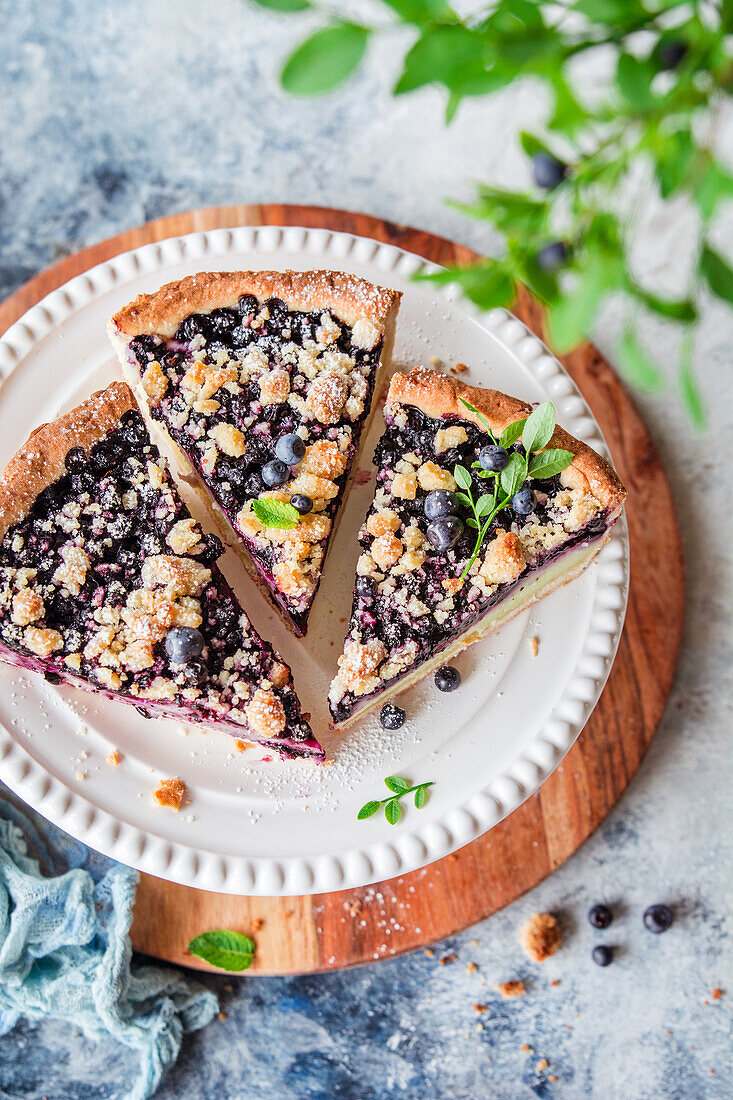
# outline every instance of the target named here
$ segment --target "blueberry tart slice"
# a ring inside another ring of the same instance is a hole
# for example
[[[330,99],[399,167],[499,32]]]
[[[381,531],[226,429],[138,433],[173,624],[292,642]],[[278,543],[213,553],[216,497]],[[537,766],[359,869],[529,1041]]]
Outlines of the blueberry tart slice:
[[[224,521],[223,534],[235,529],[246,565],[298,636],[304,635],[335,524],[344,504],[348,478],[389,360],[400,295],[341,272],[205,272],[166,286],[153,295],[142,295],[112,318],[109,331],[127,377],[150,420],[161,428],[183,476],[198,488],[205,500]]]
[[[612,467],[593,450],[555,426],[555,410],[549,402],[535,408],[499,392],[470,387],[447,375],[421,368],[393,376],[385,409],[386,429],[376,449],[377,485],[374,500],[362,529],[351,620],[329,699],[335,725],[349,722],[439,667],[443,673],[450,657],[477,640],[544,595],[580,574],[604,543],[623,506],[625,491]]]
[[[203,724],[268,745],[284,757],[324,758],[300,707],[289,668],[255,631],[215,563],[223,548],[216,537],[202,533],[178,495],[157,448],[153,447],[129,386],[118,381],[54,422],[39,427],[11,460],[0,480],[0,660],[44,674],[46,678],[121,699],[149,717],[165,716]]]

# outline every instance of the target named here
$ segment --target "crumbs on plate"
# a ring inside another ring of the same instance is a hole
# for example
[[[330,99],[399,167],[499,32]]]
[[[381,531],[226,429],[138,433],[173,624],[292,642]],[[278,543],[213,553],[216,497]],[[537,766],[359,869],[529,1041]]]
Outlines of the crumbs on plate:
[[[170,808],[176,811],[179,810],[186,793],[186,787],[183,781],[179,777],[169,779],[161,780],[153,791],[153,797],[158,806]]]

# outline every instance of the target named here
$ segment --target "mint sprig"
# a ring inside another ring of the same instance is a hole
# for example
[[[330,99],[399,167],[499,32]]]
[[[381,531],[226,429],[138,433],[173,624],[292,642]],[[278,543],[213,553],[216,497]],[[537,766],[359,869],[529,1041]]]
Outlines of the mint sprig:
[[[220,969],[236,972],[249,969],[255,953],[255,943],[250,937],[232,930],[220,929],[200,934],[193,938],[188,946],[189,953]]]
[[[477,533],[473,551],[461,574],[460,581],[464,580],[477,557],[495,516],[509,505],[513,497],[530,477],[540,480],[549,478],[565,469],[573,460],[573,453],[560,448],[544,449],[551,439],[555,428],[556,416],[554,405],[548,401],[540,405],[526,418],[513,422],[505,428],[498,441],[482,413],[469,402],[461,398],[461,403],[476,415],[492,441],[506,448],[521,438],[525,453],[514,452],[501,472],[484,470],[478,461],[471,464],[477,478],[490,483],[490,490],[475,496],[471,472],[462,465],[454,466],[454,477],[460,490],[456,495],[460,503],[471,510],[472,515],[467,519],[467,525]]]
[[[255,499],[252,504],[252,509],[257,519],[266,527],[280,529],[292,529],[300,523],[300,515],[290,502],[266,497]]]
[[[394,793],[386,799],[369,801],[361,808],[357,816],[357,820],[364,820],[371,817],[379,811],[380,807],[384,806],[384,813],[387,820],[391,825],[396,825],[400,819],[402,814],[401,798],[414,792],[414,804],[417,809],[423,808],[427,800],[427,789],[434,784],[434,780],[410,786],[407,780],[398,776],[388,776],[384,781],[388,789]]]

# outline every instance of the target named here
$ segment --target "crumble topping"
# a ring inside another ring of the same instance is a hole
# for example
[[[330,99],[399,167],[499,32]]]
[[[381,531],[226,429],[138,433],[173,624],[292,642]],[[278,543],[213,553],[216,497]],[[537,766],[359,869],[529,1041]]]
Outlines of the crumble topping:
[[[243,295],[236,309],[222,308],[185,318],[171,340],[152,334],[135,337],[129,344],[129,356],[140,373],[153,418],[164,422],[243,541],[263,579],[299,630],[304,628],[319,579],[333,520],[343,495],[346,480],[371,403],[382,346],[382,331],[364,317],[350,327],[327,310],[311,313],[288,309],[279,298],[260,303],[253,295]],[[330,522],[312,527],[299,538],[280,538],[281,531],[258,524],[251,510],[252,501],[266,495],[273,486],[286,502],[296,495],[312,498],[314,511]],[[266,481],[262,470],[274,457],[274,447],[281,436],[296,433],[306,445],[306,455],[282,485]]]
[[[387,428],[376,450],[377,483],[373,503],[359,535],[360,550],[352,613],[342,657],[328,697],[335,720],[347,719],[361,697],[383,690],[417,663],[425,661],[481,617],[531,571],[543,565],[549,557],[585,539],[597,538],[605,529],[604,509],[588,490],[587,482],[560,474],[546,480],[531,480],[531,511],[524,516],[509,508],[497,514],[465,579],[461,577],[476,540],[475,531],[465,525],[454,547],[437,551],[426,536],[430,521],[425,514],[425,500],[431,492],[456,493],[455,466],[460,465],[472,473],[474,500],[489,486],[473,472],[479,450],[486,444],[486,434],[471,421],[451,417],[441,420],[431,418],[415,407],[394,404],[386,408]],[[523,453],[521,441],[508,448]],[[463,506],[461,513],[465,520],[471,513]]]
[[[551,913],[537,913],[526,920],[520,931],[520,944],[528,956],[535,961],[543,962],[558,950],[562,942],[562,936],[557,920]]]
[[[176,777],[171,779],[161,780],[153,791],[153,797],[155,801],[159,806],[172,809],[178,812],[186,794],[186,787],[184,782],[180,778]]]

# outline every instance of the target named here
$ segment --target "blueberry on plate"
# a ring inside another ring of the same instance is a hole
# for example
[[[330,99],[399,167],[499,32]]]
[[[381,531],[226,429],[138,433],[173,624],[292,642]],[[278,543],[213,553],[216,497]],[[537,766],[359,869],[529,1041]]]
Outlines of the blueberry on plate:
[[[464,531],[463,521],[459,517],[451,515],[438,518],[428,525],[426,534],[429,542],[437,551],[448,551],[458,543]]]
[[[543,189],[550,190],[561,183],[567,171],[567,165],[548,153],[538,152],[532,158],[531,164],[533,177],[537,185]]]
[[[406,714],[404,710],[395,704],[387,704],[381,709],[380,716],[380,722],[383,728],[393,731],[399,729],[403,724],[405,720]]]
[[[266,463],[263,467],[261,473],[262,479],[266,486],[273,488],[279,487],[287,481],[290,475],[290,469],[284,462],[278,459],[274,459]]]
[[[671,910],[666,904],[654,904],[646,909],[643,915],[643,923],[648,930],[656,934],[664,932],[672,925],[674,918]]]
[[[290,433],[279,438],[274,447],[276,458],[288,466],[295,466],[305,457],[306,449],[305,443],[301,437],[295,433]]]
[[[458,500],[453,492],[445,490],[432,490],[425,498],[423,506],[425,515],[428,520],[434,520],[445,516],[458,514],[459,508]]]
[[[289,501],[299,514],[305,515],[311,512],[313,508],[313,501],[311,497],[305,494],[294,494]]]
[[[608,966],[613,961],[613,950],[610,946],[604,945],[598,945],[593,948],[591,955],[593,962],[602,967]]]
[[[461,682],[461,675],[457,668],[450,666],[443,666],[435,672],[434,681],[437,688],[442,692],[452,692],[460,686]]]
[[[512,498],[511,506],[516,515],[525,516],[532,512],[534,505],[534,499],[532,490],[526,482]]]
[[[609,927],[612,922],[612,914],[608,907],[602,904],[596,904],[589,910],[588,917],[590,924],[597,929],[605,929]]]
[[[480,451],[478,457],[479,462],[484,470],[495,472],[499,472],[507,465],[509,458],[509,453],[505,448],[497,444],[489,444]]]
[[[204,647],[204,637],[197,628],[179,626],[171,629],[165,637],[165,649],[168,657],[173,664],[185,664],[199,657]]]

